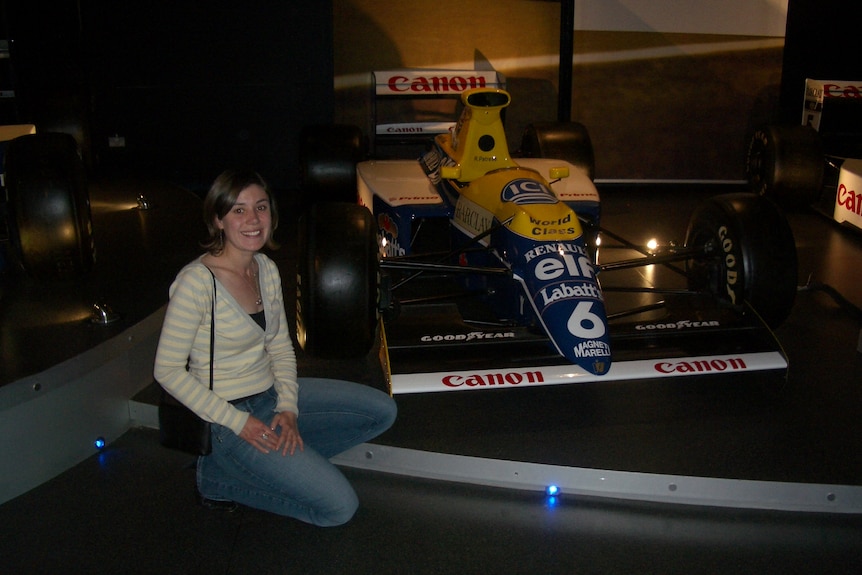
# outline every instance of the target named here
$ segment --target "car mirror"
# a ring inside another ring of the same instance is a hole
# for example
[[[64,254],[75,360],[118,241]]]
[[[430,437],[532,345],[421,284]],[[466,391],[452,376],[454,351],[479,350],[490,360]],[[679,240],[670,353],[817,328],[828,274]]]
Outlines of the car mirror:
[[[570,173],[568,167],[554,167],[549,170],[550,181],[558,180],[569,177]]]
[[[442,178],[447,179],[452,179],[456,180],[461,178],[461,171],[460,167],[456,166],[442,166],[441,169],[441,174]]]

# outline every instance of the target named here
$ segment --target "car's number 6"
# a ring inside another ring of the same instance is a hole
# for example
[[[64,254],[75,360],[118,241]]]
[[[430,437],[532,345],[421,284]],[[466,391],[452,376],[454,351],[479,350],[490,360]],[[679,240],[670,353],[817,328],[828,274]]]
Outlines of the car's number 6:
[[[599,316],[591,311],[593,303],[588,301],[583,301],[578,303],[567,322],[567,328],[571,334],[577,337],[585,339],[593,339],[601,337],[606,333],[606,326]]]

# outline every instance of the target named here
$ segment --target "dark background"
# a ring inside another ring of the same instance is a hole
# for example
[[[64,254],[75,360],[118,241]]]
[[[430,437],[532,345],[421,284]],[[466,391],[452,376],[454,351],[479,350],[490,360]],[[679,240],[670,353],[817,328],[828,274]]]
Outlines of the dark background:
[[[252,166],[264,174],[276,188],[291,190],[298,187],[298,132],[304,124],[331,122],[334,109],[332,0],[316,0],[228,2],[221,0],[204,3],[129,0],[120,3],[103,0],[3,0],[0,16],[1,36],[11,40],[10,58],[4,66],[2,81],[15,89],[17,97],[3,99],[0,120],[5,123],[35,123],[39,131],[59,130],[75,134],[91,169],[105,172],[140,173],[169,180],[194,190],[205,188],[216,173],[229,166]],[[856,43],[858,36],[848,0],[790,0],[780,98],[769,114],[797,124],[804,78],[855,79],[862,77]],[[125,147],[111,147],[110,137],[124,138]]]
[[[74,133],[92,167],[105,171],[143,172],[151,176],[163,177],[191,188],[206,186],[218,172],[229,166],[253,166],[279,188],[293,187],[297,178],[297,137],[302,124],[331,121],[333,105],[332,2],[316,0],[226,2],[219,0],[203,3],[139,0],[116,2],[105,0],[7,0],[2,7],[3,36],[12,39],[10,54],[17,100],[5,106],[3,122],[35,123],[38,131],[58,130]],[[125,137],[125,147],[109,147],[109,136]]]
[[[862,80],[862,61],[859,57],[859,41],[860,31],[858,19],[853,16],[859,5],[849,0],[789,0],[781,88],[781,120],[788,123],[801,123],[801,106],[805,77],[830,80]]]

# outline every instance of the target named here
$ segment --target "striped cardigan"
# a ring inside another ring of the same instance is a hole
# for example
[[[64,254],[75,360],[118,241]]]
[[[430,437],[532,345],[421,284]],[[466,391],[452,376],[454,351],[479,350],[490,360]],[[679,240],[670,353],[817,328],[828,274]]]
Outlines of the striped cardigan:
[[[235,408],[229,401],[262,392],[274,385],[278,395],[276,411],[298,412],[297,399],[296,360],[285,313],[281,279],[275,263],[264,254],[256,254],[266,322],[265,332],[239,305],[221,283],[216,280],[214,379],[213,391],[209,391],[210,351],[210,322],[213,281],[211,273],[199,258],[188,264],[179,272],[170,289],[170,297],[156,353],[154,372],[155,379],[171,394],[204,419],[227,427],[239,435],[249,415]]]

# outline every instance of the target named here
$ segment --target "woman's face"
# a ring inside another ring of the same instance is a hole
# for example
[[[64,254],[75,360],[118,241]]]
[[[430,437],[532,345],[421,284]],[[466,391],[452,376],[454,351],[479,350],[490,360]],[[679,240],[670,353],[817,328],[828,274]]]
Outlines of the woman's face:
[[[257,184],[252,184],[240,192],[234,205],[222,219],[216,221],[218,227],[224,231],[225,243],[225,250],[237,250],[247,252],[257,252],[265,246],[271,232],[271,208],[269,198],[265,190]]]

